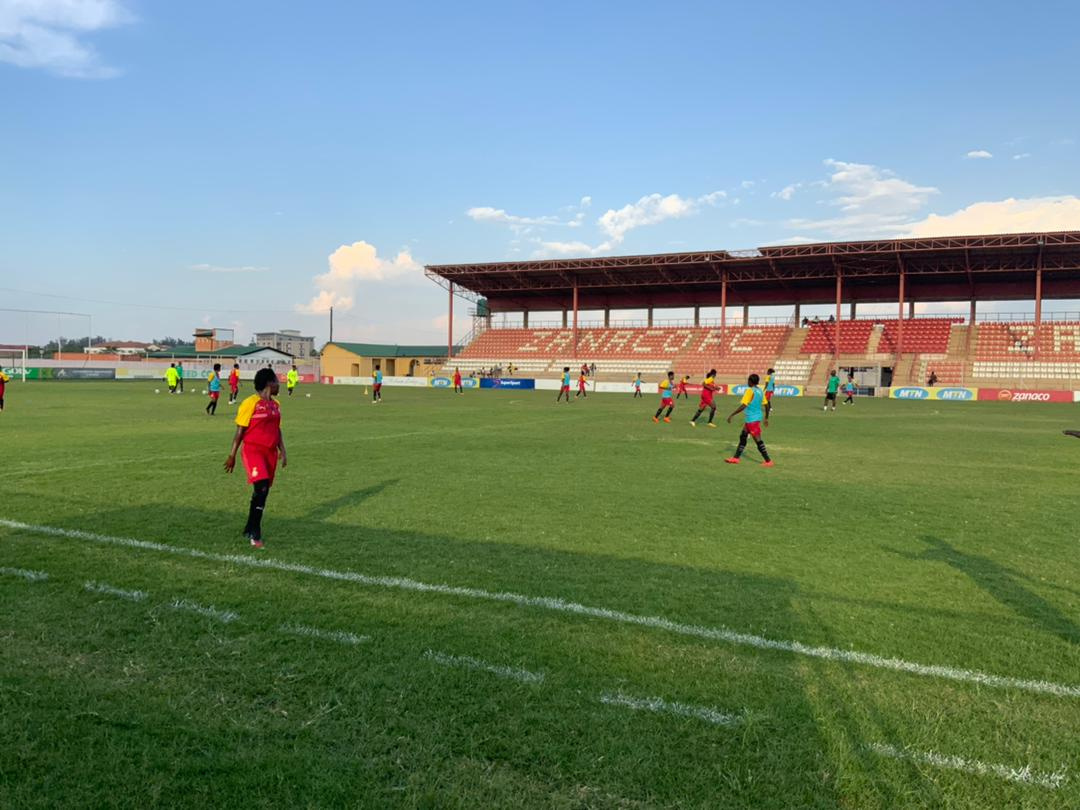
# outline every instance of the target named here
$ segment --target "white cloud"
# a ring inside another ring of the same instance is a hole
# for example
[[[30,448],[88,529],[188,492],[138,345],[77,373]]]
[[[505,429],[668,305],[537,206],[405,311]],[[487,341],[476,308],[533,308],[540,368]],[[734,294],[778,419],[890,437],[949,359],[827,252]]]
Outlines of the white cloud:
[[[598,223],[602,231],[616,244],[620,243],[630,231],[642,226],[656,224],[665,220],[682,218],[695,213],[704,205],[717,205],[726,195],[724,191],[717,191],[695,198],[684,198],[676,194],[662,195],[655,193],[641,197],[636,203],[628,204],[619,209],[609,209],[599,218]]]
[[[512,225],[551,225],[560,223],[559,217],[553,216],[527,217],[509,214],[504,210],[486,206],[469,208],[465,214],[475,221],[480,222],[494,223]]]
[[[786,201],[790,201],[798,189],[799,189],[804,185],[801,183],[794,183],[786,186],[778,192],[772,192],[770,196]]]
[[[64,77],[96,79],[110,78],[120,74],[118,70],[103,63],[95,49],[83,40],[84,35],[131,22],[134,18],[119,0],[0,0],[0,61],[24,68],[43,69]]]
[[[988,150],[979,150],[973,150],[966,153],[965,157],[968,159],[989,159],[994,156]]]
[[[788,226],[801,230],[819,231],[832,237],[868,237],[893,233],[910,221],[911,216],[923,208],[931,197],[940,192],[934,187],[917,185],[898,177],[891,171],[869,164],[851,163],[829,159],[824,163],[833,170],[828,180],[816,185],[835,196],[824,203],[840,210],[840,216],[815,220],[795,219],[789,221]]]
[[[908,225],[905,235],[918,237],[1037,232],[1046,231],[1080,230],[1080,198],[1073,196],[1048,197],[979,202],[947,215],[933,214],[920,221]]]
[[[1031,157],[1031,153],[1023,152],[1025,153],[1020,153],[1012,155],[1012,160],[1021,160],[1026,159]]]
[[[581,241],[564,242],[560,241],[542,241],[540,249],[533,255],[538,257],[551,254],[564,255],[574,255],[579,256],[583,255],[594,256],[609,252],[614,248],[614,243],[607,241],[595,246],[591,246]]]
[[[358,241],[348,245],[342,245],[328,257],[329,271],[314,278],[318,292],[307,305],[297,305],[298,311],[310,314],[324,313],[332,306],[346,312],[354,306],[357,285],[364,282],[377,282],[402,278],[419,271],[421,267],[413,258],[408,249],[403,249],[391,260],[380,258],[375,247],[364,241]]]
[[[203,263],[191,265],[189,269],[200,272],[228,274],[239,273],[258,273],[267,272],[270,268],[257,266],[220,266]]]

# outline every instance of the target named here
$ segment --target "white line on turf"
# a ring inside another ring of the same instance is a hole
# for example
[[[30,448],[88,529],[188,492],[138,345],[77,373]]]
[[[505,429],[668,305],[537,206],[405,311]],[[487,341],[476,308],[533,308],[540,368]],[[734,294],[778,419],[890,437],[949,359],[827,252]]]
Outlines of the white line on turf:
[[[740,723],[742,718],[736,715],[724,713],[712,708],[668,701],[656,697],[650,698],[634,698],[618,692],[616,693],[603,693],[599,699],[604,704],[621,706],[635,710],[642,710],[660,713],[670,714],[699,719],[717,725],[731,726]]]
[[[538,684],[543,682],[545,677],[544,673],[535,673],[526,670],[491,664],[468,656],[456,656],[442,653],[427,649],[424,654],[425,658],[445,666],[460,667],[488,672],[499,677],[507,678],[526,683]]]
[[[686,624],[662,617],[634,614],[606,608],[588,606],[555,597],[537,597],[508,592],[496,592],[467,587],[427,583],[400,577],[375,576],[281,561],[271,558],[233,554],[222,554],[130,538],[124,538],[0,519],[0,526],[36,534],[84,540],[263,569],[302,574],[363,585],[513,604],[662,630],[682,635],[761,649],[780,651],[813,658],[864,665],[875,668],[1000,688],[1009,688],[1069,698],[1080,698],[1080,686],[994,674],[948,666],[925,664],[858,651],[808,645],[797,641],[768,638],[723,628]]]
[[[0,567],[0,574],[19,577],[32,582],[48,580],[49,576],[46,572],[35,571],[24,569],[5,567]]]
[[[220,610],[212,606],[204,606],[188,600],[176,599],[168,605],[174,609],[196,613],[203,616],[227,623],[231,622],[239,618],[235,612]]]
[[[886,757],[914,762],[979,775],[992,775],[1009,781],[1054,789],[1061,787],[1068,780],[1064,769],[1051,774],[1041,773],[1032,770],[1030,765],[1019,768],[967,759],[957,756],[945,755],[934,752],[921,752],[880,743],[874,743],[867,746],[868,750]]]
[[[126,590],[118,588],[102,583],[87,581],[84,585],[84,589],[90,592],[114,596],[133,601],[144,601],[148,596],[146,592],[138,590]]]
[[[283,624],[278,630],[287,634],[310,637],[334,641],[339,643],[355,645],[372,640],[369,636],[357,635],[346,631],[326,630],[303,625],[289,624]]]

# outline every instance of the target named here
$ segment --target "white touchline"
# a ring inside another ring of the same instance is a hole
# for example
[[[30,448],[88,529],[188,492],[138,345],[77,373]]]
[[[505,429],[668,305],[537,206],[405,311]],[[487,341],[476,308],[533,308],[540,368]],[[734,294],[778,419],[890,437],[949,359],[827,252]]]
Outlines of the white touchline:
[[[442,653],[427,649],[424,654],[425,658],[445,666],[461,667],[488,672],[497,676],[517,680],[524,683],[543,683],[545,676],[543,672],[535,673],[526,670],[491,664],[468,656],[456,656]]]
[[[737,724],[743,719],[739,716],[724,713],[712,708],[667,701],[657,697],[649,698],[635,698],[619,693],[603,693],[600,698],[601,703],[621,706],[636,710],[644,710],[653,712],[679,715],[699,719],[713,724],[729,726]]]
[[[50,577],[46,572],[35,571],[31,570],[6,567],[0,567],[0,574],[19,577],[31,582],[44,581]]]
[[[279,632],[295,635],[311,637],[335,641],[340,643],[356,645],[371,640],[369,636],[359,635],[344,631],[326,630],[303,625],[284,624],[279,628]]]
[[[239,618],[235,612],[220,610],[212,606],[204,606],[188,600],[176,599],[171,602],[169,606],[174,609],[187,611],[195,613],[227,623],[231,622]]]
[[[28,524],[0,518],[0,526],[31,533],[91,541],[256,568],[301,574],[364,585],[514,604],[657,629],[692,637],[840,662],[859,664],[876,668],[1001,688],[1010,688],[1069,698],[1080,697],[1080,686],[994,674],[942,665],[925,664],[858,651],[808,645],[797,641],[767,638],[723,628],[684,624],[664,617],[639,615],[605,608],[588,606],[555,597],[537,597],[508,592],[496,592],[467,587],[427,583],[400,577],[375,576],[286,562],[266,557],[223,554],[129,538],[115,537],[82,531]]]
[[[84,589],[91,592],[109,595],[133,601],[144,601],[148,596],[146,592],[138,590],[127,590],[121,589],[102,583],[87,581],[84,585]]]
[[[883,756],[915,762],[980,775],[992,775],[1010,781],[1055,789],[1062,786],[1067,780],[1065,769],[1049,774],[1032,771],[1030,765],[1019,768],[967,759],[957,756],[945,755],[934,752],[920,752],[881,743],[874,743],[867,746],[868,750]]]

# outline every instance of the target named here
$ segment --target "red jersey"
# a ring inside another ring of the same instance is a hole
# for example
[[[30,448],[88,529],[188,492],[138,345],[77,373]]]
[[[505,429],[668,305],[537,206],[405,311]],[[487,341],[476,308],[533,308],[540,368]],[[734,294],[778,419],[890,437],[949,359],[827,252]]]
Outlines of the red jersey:
[[[453,377],[453,385],[456,387],[461,387],[462,379],[460,373],[455,373]]]
[[[243,444],[267,448],[277,447],[281,439],[280,422],[280,410],[277,402],[272,399],[265,399],[254,393],[244,400],[239,407],[236,418],[236,425],[247,428],[243,438]]]
[[[234,390],[238,388],[239,380],[239,374],[237,370],[233,369],[230,373],[228,380],[228,384],[230,388]]]
[[[714,401],[714,393],[718,390],[715,384],[715,378],[707,376],[703,382],[700,398],[702,404],[711,406]]]
[[[586,378],[584,375],[580,375],[578,381],[578,386],[579,390],[584,390],[586,387]]]

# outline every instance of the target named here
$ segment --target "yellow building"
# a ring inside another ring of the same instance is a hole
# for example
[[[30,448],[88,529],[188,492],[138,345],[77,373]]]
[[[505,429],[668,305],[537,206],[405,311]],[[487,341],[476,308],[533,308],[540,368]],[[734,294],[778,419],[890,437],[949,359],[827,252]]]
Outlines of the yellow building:
[[[424,376],[442,367],[447,355],[447,346],[402,346],[398,345],[333,342],[325,344],[321,353],[321,374],[325,377],[367,377],[371,375],[376,364],[380,365],[384,376]]]

